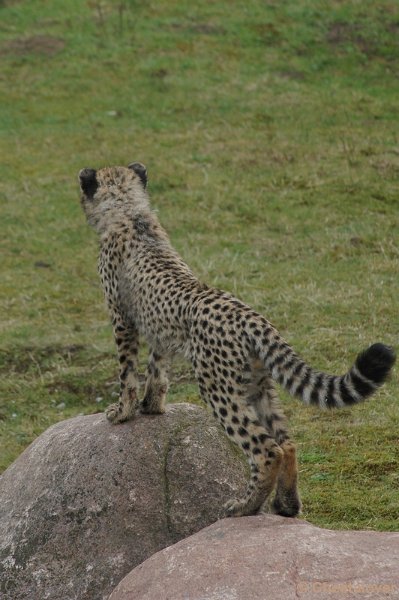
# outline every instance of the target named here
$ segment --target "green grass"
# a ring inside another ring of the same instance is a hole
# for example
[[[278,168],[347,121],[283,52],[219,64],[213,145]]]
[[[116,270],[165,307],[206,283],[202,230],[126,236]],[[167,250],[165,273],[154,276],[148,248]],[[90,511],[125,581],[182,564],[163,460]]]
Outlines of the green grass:
[[[398,210],[399,146],[397,123],[397,95],[399,12],[396,2],[304,0],[194,3],[161,0],[155,3],[62,0],[0,1],[1,172],[0,404],[1,468],[5,469],[31,441],[54,421],[102,410],[117,392],[117,366],[111,331],[96,271],[96,238],[86,225],[78,202],[77,173],[80,168],[142,161],[148,166],[152,200],[176,247],[201,279],[232,292],[266,315],[311,365],[332,372],[345,372],[359,350],[377,340],[399,347]],[[399,491],[397,425],[399,416],[397,373],[374,399],[349,411],[320,413],[282,396],[299,449],[304,516],[315,524],[336,528],[398,529]],[[189,368],[178,361],[170,401],[200,401]]]

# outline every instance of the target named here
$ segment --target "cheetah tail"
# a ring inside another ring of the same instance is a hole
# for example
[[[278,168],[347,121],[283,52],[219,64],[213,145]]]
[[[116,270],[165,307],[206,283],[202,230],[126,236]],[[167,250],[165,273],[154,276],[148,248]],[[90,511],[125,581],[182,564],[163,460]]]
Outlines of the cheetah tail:
[[[279,344],[273,344],[268,348],[263,348],[262,357],[273,379],[283,386],[290,394],[300,397],[304,403],[317,405],[321,408],[345,407],[362,401],[375,392],[386,380],[395,361],[396,357],[393,348],[377,342],[358,355],[353,367],[343,376],[333,376],[314,370],[298,357],[288,345],[281,340]]]

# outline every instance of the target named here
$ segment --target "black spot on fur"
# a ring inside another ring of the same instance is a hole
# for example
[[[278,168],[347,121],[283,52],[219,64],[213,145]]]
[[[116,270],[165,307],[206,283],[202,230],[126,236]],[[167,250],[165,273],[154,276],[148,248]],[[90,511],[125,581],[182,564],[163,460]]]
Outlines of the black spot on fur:
[[[320,390],[322,388],[324,381],[324,374],[320,373],[319,373],[315,380],[313,388],[311,394],[310,399],[310,403],[316,406],[319,402]]]
[[[352,395],[346,384],[344,379],[342,379],[340,383],[340,393],[343,401],[345,405],[350,405],[355,404],[356,400]]]
[[[308,369],[304,376],[303,377],[301,382],[294,393],[298,396],[301,397],[303,392],[305,388],[308,384],[310,379],[311,373],[311,371],[308,367]]]
[[[374,390],[374,386],[360,378],[353,373],[351,373],[351,380],[355,388],[356,392],[357,392],[364,398],[365,398],[371,394]]]
[[[149,236],[152,234],[150,222],[142,215],[138,214],[133,217],[133,225],[136,231],[140,236],[144,235]]]
[[[336,406],[336,402],[334,398],[335,384],[334,385],[335,379],[336,378],[332,377],[331,377],[329,381],[328,387],[327,394],[326,404],[328,408],[332,408]]]

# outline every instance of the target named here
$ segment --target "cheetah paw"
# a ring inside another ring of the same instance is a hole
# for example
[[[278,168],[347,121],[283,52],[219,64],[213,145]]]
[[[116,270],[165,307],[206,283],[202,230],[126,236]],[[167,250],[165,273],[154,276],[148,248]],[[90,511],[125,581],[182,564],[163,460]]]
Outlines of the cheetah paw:
[[[130,413],[126,414],[120,404],[121,403],[113,403],[105,410],[105,414],[108,421],[114,424],[120,423],[125,421],[131,418],[135,413]]]
[[[285,501],[276,496],[271,506],[271,512],[278,515],[288,517],[296,517],[300,513],[301,509],[301,503],[300,498],[296,496]]]
[[[139,410],[141,414],[153,415],[157,415],[164,414],[167,410],[163,407],[149,407],[145,406],[142,404],[139,405]]]
[[[105,411],[106,419],[112,423],[117,423],[119,422],[119,418],[121,414],[121,411],[119,406],[118,403],[114,403],[107,407]]]
[[[232,499],[225,503],[224,506],[225,516],[229,517],[233,517],[242,516],[246,514],[245,509],[246,503],[241,500]]]

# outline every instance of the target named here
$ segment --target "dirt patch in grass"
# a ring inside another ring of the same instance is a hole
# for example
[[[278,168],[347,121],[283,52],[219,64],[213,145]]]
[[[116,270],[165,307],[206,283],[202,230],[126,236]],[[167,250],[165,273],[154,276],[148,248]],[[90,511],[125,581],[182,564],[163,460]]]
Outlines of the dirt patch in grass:
[[[65,394],[70,394],[75,396],[84,398],[86,402],[91,401],[99,397],[109,396],[112,391],[115,391],[112,388],[118,389],[118,382],[116,378],[113,378],[101,383],[97,382],[84,383],[81,377],[75,376],[75,378],[59,378],[46,385],[46,388],[50,394],[56,394],[60,395]]]
[[[22,2],[22,0],[0,0],[0,8],[4,8],[10,6],[14,6],[12,5],[18,4]]]
[[[268,46],[279,46],[282,41],[282,36],[278,28],[272,23],[261,23],[252,26],[252,29],[258,37],[259,42]]]
[[[224,28],[220,26],[209,23],[179,23],[175,22],[170,25],[170,29],[176,31],[180,31],[198,34],[209,35],[222,35],[226,32]]]
[[[338,21],[330,25],[326,35],[326,39],[329,44],[334,47],[339,48],[349,44],[357,48],[361,52],[369,58],[380,57],[387,54],[398,55],[399,49],[399,45],[397,39],[399,28],[399,24],[395,23],[379,23],[379,33],[367,31],[367,27],[360,23],[350,23]]]
[[[305,79],[305,75],[303,72],[293,69],[286,69],[288,70],[283,70],[278,72],[277,74],[281,77],[285,79],[297,81],[302,81]]]
[[[63,39],[51,36],[43,35],[37,35],[23,38],[16,38],[2,45],[0,52],[1,55],[11,54],[21,56],[37,55],[48,56],[52,56],[62,51],[65,46],[65,42]]]
[[[371,41],[367,40],[362,34],[362,26],[359,24],[353,24],[341,22],[337,22],[331,26],[327,34],[327,40],[330,45],[339,47],[347,44],[351,44],[359,49],[360,51],[368,56],[371,56],[375,54],[375,44]]]
[[[156,79],[160,79],[162,80],[166,78],[169,74],[169,72],[164,68],[160,68],[150,72],[151,77],[155,78]]]
[[[341,22],[337,22],[331,25],[327,33],[326,38],[329,43],[333,45],[340,45],[348,42],[352,42],[359,38],[359,32],[361,29],[359,25],[352,24]]]
[[[31,346],[29,347],[19,348],[14,351],[0,350],[0,373],[7,373],[11,372],[23,374],[27,372],[33,367],[43,367],[51,360],[59,358],[70,362],[75,357],[80,354],[85,350],[85,346],[77,344],[63,346],[61,345],[53,345],[40,348]]]
[[[396,37],[399,36],[399,19],[398,22],[394,23],[391,23],[387,24],[387,31]]]

